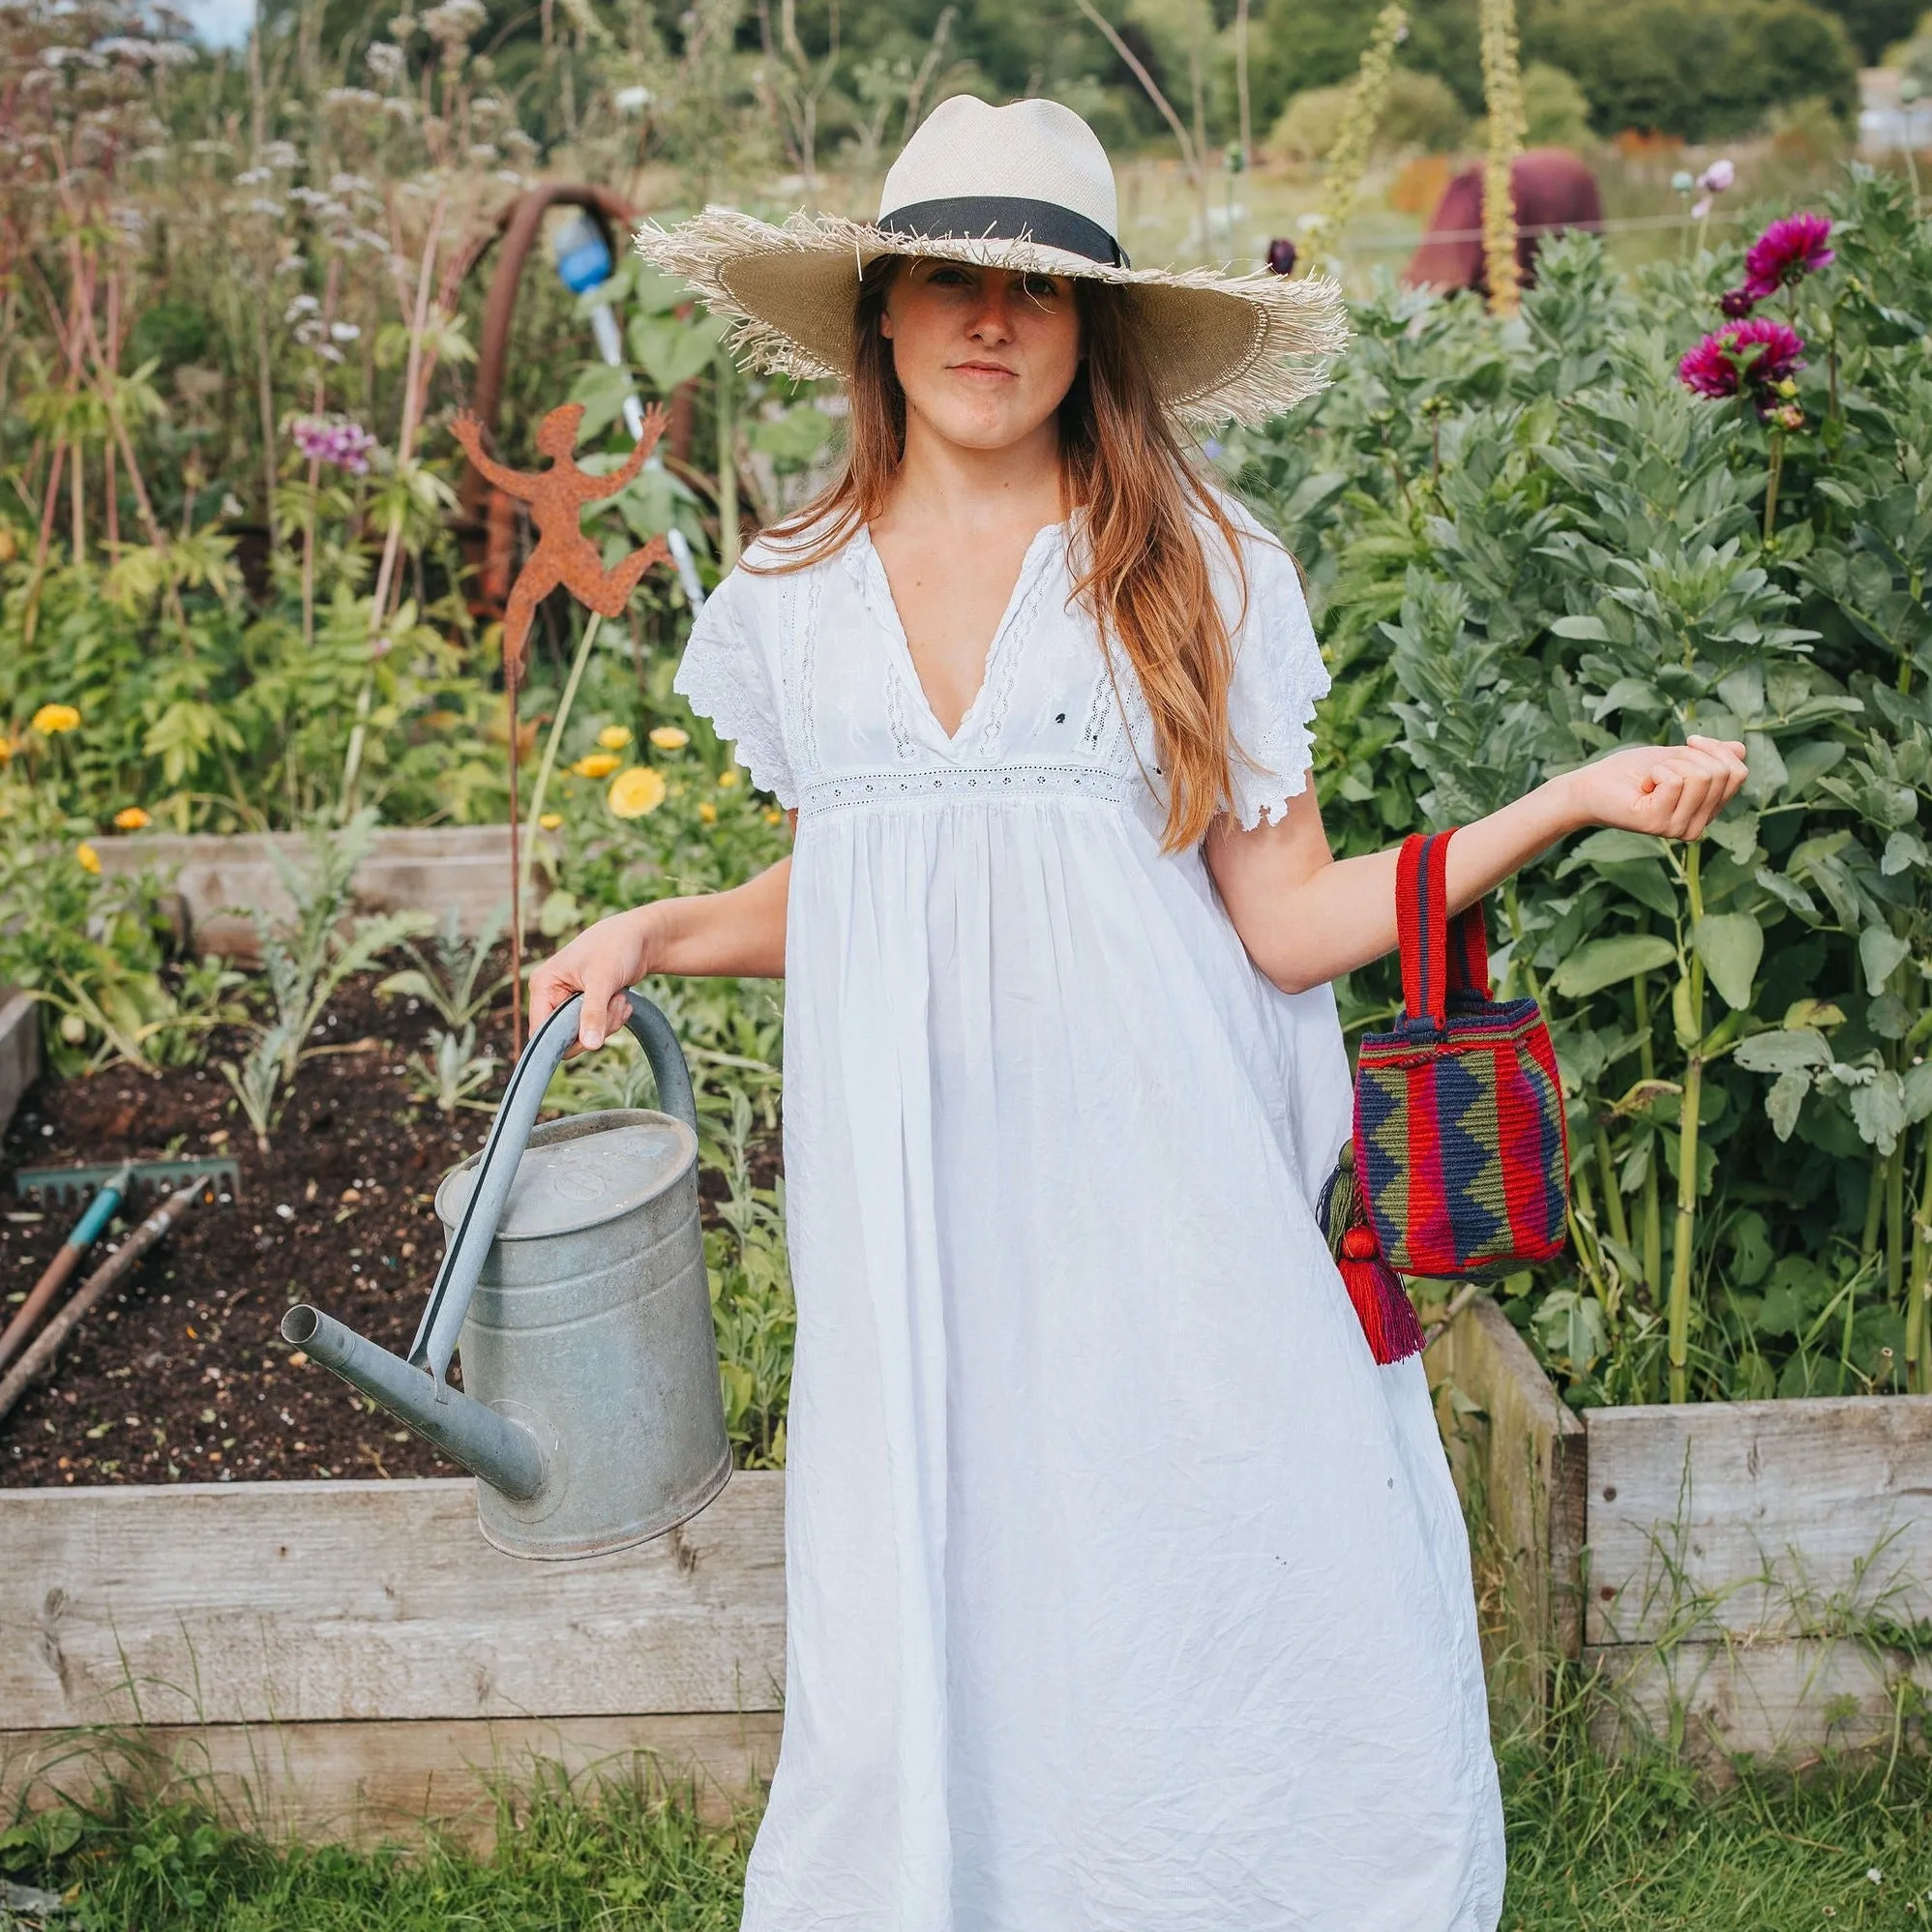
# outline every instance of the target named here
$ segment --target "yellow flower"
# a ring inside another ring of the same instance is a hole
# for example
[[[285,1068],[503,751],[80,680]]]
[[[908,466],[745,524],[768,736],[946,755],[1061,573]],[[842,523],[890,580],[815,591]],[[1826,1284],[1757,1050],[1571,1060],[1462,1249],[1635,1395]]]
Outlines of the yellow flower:
[[[563,822],[562,816],[557,813],[551,812],[541,815],[538,821],[540,827],[545,830],[556,830]]]
[[[633,734],[629,728],[618,725],[605,727],[598,734],[598,744],[607,750],[613,752],[619,751],[631,743]]]
[[[702,823],[711,824],[717,821],[718,815],[716,806],[709,801],[701,801],[698,809],[698,816]]]
[[[731,767],[720,774],[717,783],[720,788],[732,788],[739,783],[739,775],[736,767]]]
[[[0,765],[10,761],[14,754],[15,748],[13,741],[5,736],[0,736]]]
[[[145,810],[137,806],[130,806],[115,815],[112,823],[122,831],[136,831],[147,827],[151,821]]]
[[[776,808],[767,808],[763,815],[764,822],[768,825],[776,825],[783,821],[784,814]]]
[[[666,783],[660,773],[647,766],[634,765],[623,772],[613,781],[607,795],[607,801],[613,816],[626,819],[643,816],[659,809],[667,794]]]
[[[622,760],[612,753],[602,751],[590,754],[577,761],[571,768],[578,775],[587,779],[598,780],[608,776],[619,767]]]
[[[92,845],[84,842],[75,847],[75,856],[82,869],[91,875],[99,875],[102,869],[99,855]]]
[[[681,728],[673,726],[660,726],[649,732],[649,742],[660,750],[669,751],[681,749],[690,742],[688,733]]]
[[[81,721],[79,712],[72,705],[54,702],[42,705],[32,718],[32,728],[45,735],[51,735],[71,730],[78,727]]]

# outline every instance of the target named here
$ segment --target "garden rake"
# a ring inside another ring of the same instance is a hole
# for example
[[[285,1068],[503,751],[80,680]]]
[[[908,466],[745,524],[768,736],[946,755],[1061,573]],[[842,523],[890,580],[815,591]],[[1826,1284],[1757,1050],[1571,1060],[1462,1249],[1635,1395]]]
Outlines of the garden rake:
[[[137,1187],[170,1191],[185,1187],[196,1193],[210,1186],[239,1187],[238,1168],[233,1158],[191,1158],[56,1168],[17,1170],[15,1178],[15,1192],[22,1197],[37,1193],[44,1202],[73,1204],[90,1192],[93,1197],[81,1217],[0,1337],[0,1372],[25,1347],[38,1322],[120,1208]]]

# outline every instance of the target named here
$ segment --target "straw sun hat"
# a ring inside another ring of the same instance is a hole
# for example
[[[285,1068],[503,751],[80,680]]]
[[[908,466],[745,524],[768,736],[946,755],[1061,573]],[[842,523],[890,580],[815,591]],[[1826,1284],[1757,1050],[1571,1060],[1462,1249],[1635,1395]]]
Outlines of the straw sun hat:
[[[1338,288],[1329,278],[1132,268],[1118,244],[1115,189],[1111,164],[1098,139],[1079,114],[1051,100],[1029,99],[999,106],[958,95],[941,103],[915,133],[885,178],[877,223],[799,213],[778,226],[716,205],[670,231],[649,223],[635,237],[638,250],[656,266],[688,282],[714,312],[736,320],[732,343],[745,362],[795,377],[847,376],[851,372],[854,307],[863,267],[884,254],[919,255],[1096,280],[1128,288],[1161,397],[1177,415],[1199,422],[1262,421],[1317,392],[1349,337]]]

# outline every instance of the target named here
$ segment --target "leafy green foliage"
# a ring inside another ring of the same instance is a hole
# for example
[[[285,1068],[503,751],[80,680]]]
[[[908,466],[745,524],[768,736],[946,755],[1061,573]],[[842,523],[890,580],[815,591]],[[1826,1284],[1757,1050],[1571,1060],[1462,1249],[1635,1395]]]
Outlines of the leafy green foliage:
[[[1332,391],[1260,434],[1230,439],[1222,461],[1304,562],[1336,680],[1316,759],[1318,791],[1338,850],[1376,849],[1418,822],[1461,823],[1619,744],[1668,742],[1694,730],[1746,741],[1753,776],[1698,848],[1602,830],[1550,855],[1498,894],[1494,962],[1502,989],[1546,1000],[1568,1093],[1575,1210],[1571,1255],[1508,1303],[1578,1401],[1898,1387],[1927,1375],[1925,1208],[1932,1204],[1932,1073],[1919,1063],[1932,1033],[1932,849],[1920,827],[1932,777],[1925,571],[1932,549],[1932,387],[1922,317],[1932,286],[1932,233],[1898,188],[1858,172],[1833,208],[1838,263],[1779,300],[1812,348],[1793,398],[1802,426],[1781,431],[1782,490],[1766,534],[1772,429],[1743,406],[1691,397],[1674,377],[1675,358],[1714,322],[1715,294],[1738,280],[1735,255],[1615,278],[1594,242],[1572,237],[1546,248],[1519,327],[1498,330],[1474,304],[1389,295],[1360,311],[1358,343]],[[1396,994],[1385,965],[1340,988],[1352,1029],[1388,1012]]]
[[[367,808],[340,829],[317,825],[307,834],[308,866],[299,869],[271,845],[268,854],[295,911],[291,922],[275,921],[259,907],[244,908],[258,936],[270,1016],[250,1025],[251,1045],[241,1064],[224,1060],[220,1067],[242,1107],[263,1152],[268,1148],[277,1116],[277,1094],[292,1083],[301,1059],[325,1049],[308,1046],[331,998],[345,979],[365,971],[409,937],[422,934],[432,923],[427,914],[401,911],[349,918],[354,876],[375,843],[375,813]]]
[[[1573,74],[1589,100],[1595,128],[1605,134],[1627,129],[1656,129],[1693,141],[1738,134],[1761,123],[1769,107],[1802,94],[1824,97],[1843,121],[1857,113],[1858,57],[1844,27],[1829,12],[1798,0],[1549,0],[1525,15],[1524,52]]]
[[[551,1932],[559,1926],[650,1926],[654,1932],[730,1932],[740,1918],[744,1862],[757,1819],[749,1806],[722,1827],[700,1825],[687,1796],[648,1781],[568,1779],[541,1766],[527,1786],[501,1790],[492,1851],[484,1857],[431,1833],[412,1847],[279,1844],[219,1826],[192,1798],[146,1804],[108,1790],[84,1806],[50,1809],[0,1835],[0,1870],[70,1897],[77,1932],[337,1932],[351,1925],[365,1932]],[[1917,1926],[1932,1879],[1932,1857],[1922,1820],[1932,1797],[1922,1757],[1871,1770],[1815,1769],[1800,1781],[1748,1769],[1722,1791],[1663,1755],[1611,1764],[1589,1748],[1579,1708],[1540,1739],[1505,1738],[1500,1753],[1511,1868],[1502,1925],[1513,1932],[1758,1932],[1770,1925]]]

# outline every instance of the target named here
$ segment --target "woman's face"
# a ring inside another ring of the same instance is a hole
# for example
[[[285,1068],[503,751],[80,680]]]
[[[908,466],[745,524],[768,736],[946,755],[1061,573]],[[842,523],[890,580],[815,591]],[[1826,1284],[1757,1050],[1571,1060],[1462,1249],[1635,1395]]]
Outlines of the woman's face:
[[[948,442],[978,450],[1000,450],[1022,441],[1052,418],[1074,381],[1080,355],[1079,314],[1073,283],[1069,278],[914,257],[903,264],[888,291],[879,328],[892,344],[894,365],[909,409]]]

